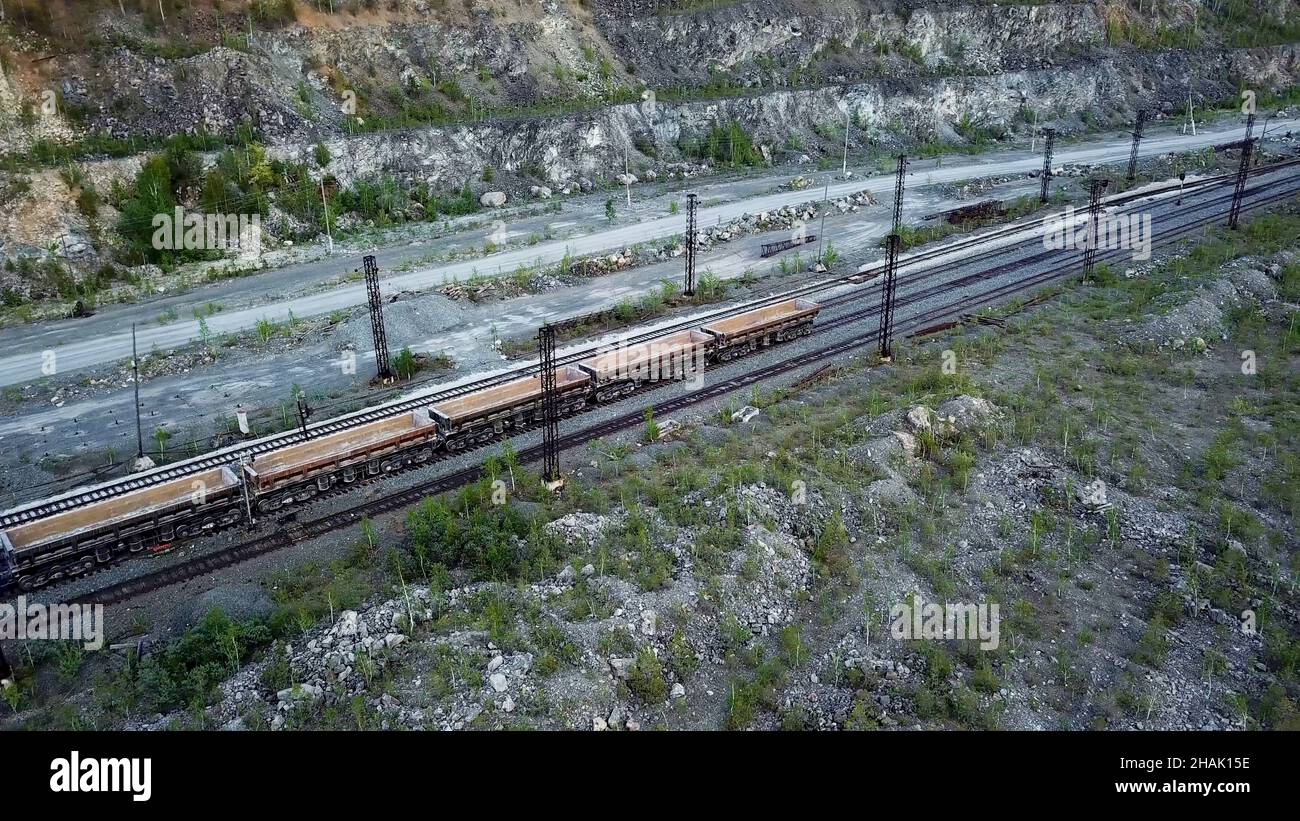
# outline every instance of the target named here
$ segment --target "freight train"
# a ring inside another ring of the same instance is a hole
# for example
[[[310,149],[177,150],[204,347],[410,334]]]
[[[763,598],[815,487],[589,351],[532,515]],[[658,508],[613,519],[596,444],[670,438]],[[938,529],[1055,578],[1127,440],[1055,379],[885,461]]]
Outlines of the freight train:
[[[132,555],[159,552],[190,539],[311,501],[314,497],[365,480],[430,462],[439,450],[452,453],[483,444],[543,421],[541,377],[531,376],[432,403],[428,407],[293,443],[253,458],[74,507],[0,531],[0,589],[31,590],[80,575]],[[648,382],[689,379],[706,368],[809,333],[821,306],[803,299],[791,299],[641,343],[609,349],[556,371],[557,410],[562,417],[631,394]]]

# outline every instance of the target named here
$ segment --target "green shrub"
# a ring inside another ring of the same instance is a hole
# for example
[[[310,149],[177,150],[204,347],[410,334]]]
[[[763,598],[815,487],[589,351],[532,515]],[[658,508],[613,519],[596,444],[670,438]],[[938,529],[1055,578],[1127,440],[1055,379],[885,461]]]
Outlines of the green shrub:
[[[638,654],[635,662],[628,672],[627,684],[632,693],[646,705],[660,704],[667,696],[668,687],[663,672],[663,666],[650,647],[646,645]]]

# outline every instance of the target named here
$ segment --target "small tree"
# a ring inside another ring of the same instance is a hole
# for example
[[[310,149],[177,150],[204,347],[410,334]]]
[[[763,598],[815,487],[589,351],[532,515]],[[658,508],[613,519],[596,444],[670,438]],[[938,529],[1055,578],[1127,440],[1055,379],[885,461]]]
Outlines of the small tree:
[[[409,346],[405,346],[394,359],[393,365],[399,377],[409,380],[420,369],[420,364],[416,356],[414,355]]]
[[[158,446],[159,457],[162,458],[165,456],[165,449],[167,441],[171,438],[171,433],[164,428],[160,426],[157,427],[153,436]]]
[[[616,213],[615,202],[613,198],[609,198],[606,202],[605,207],[605,212],[606,218],[609,222],[613,222],[616,218]]]
[[[822,262],[828,270],[834,266],[839,257],[839,253],[834,247],[833,243],[828,241],[822,258]]]
[[[654,418],[654,414],[653,407],[647,407],[644,412],[645,420],[645,438],[647,442],[654,442],[659,438],[660,430]]]

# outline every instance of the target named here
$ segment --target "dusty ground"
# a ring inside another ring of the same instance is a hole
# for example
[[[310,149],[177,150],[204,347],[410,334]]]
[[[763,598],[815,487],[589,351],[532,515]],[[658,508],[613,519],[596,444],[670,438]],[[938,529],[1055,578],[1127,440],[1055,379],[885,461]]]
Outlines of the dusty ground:
[[[1070,286],[1048,303],[1007,314],[1006,327],[974,326],[906,347],[891,366],[852,360],[815,385],[736,398],[763,409],[750,424],[733,424],[726,409],[692,420],[680,438],[643,447],[634,435],[570,456],[571,483],[559,499],[546,498],[529,472],[501,458],[490,465],[501,486],[484,485],[339,538],[334,554],[173,605],[171,613],[139,611],[134,630],[158,634],[197,623],[209,606],[223,610],[142,659],[33,645],[8,650],[21,668],[8,722],[29,726],[165,727],[676,728],[1235,728],[1295,726],[1299,648],[1296,612],[1300,344],[1300,216],[1258,218],[1245,230],[1165,255],[1124,275],[1102,270],[1099,284]],[[897,638],[890,611],[919,598],[923,602],[999,605],[997,641]]]

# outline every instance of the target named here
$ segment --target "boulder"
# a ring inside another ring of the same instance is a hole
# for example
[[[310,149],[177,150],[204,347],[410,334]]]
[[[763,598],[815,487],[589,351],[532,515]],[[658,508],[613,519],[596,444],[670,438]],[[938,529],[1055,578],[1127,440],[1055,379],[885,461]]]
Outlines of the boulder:
[[[876,480],[867,486],[865,493],[869,504],[900,508],[918,500],[918,496],[906,483],[896,478]]]
[[[944,433],[959,433],[984,427],[999,416],[999,409],[986,399],[965,395],[961,395],[941,404],[937,410],[936,415],[943,422]]]
[[[933,412],[928,406],[922,405],[917,405],[909,409],[905,417],[908,426],[917,433],[927,432],[932,430],[933,424],[932,420]]]
[[[616,678],[621,679],[626,679],[635,662],[634,658],[613,657],[609,661],[610,666]]]
[[[506,203],[507,199],[505,192],[499,191],[484,192],[480,197],[480,205],[487,207],[501,207]]]

